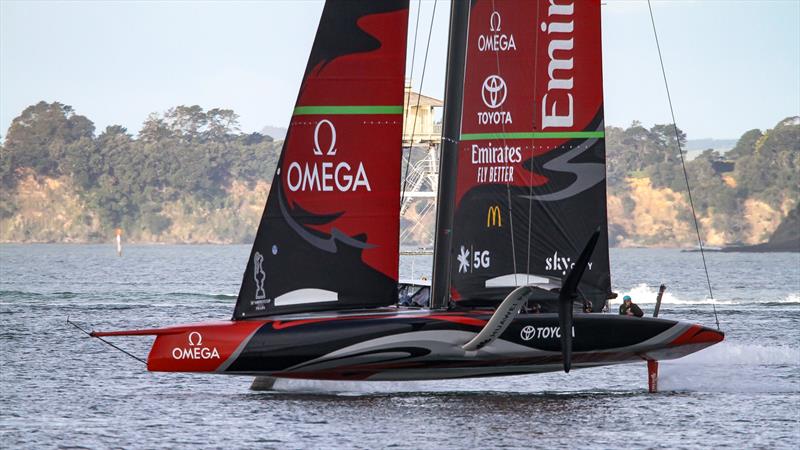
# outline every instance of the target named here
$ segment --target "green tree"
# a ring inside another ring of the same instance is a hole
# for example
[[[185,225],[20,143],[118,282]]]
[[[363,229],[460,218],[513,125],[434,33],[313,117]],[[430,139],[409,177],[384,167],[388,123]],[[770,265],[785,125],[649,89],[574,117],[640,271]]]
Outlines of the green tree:
[[[734,160],[750,155],[755,151],[755,146],[764,134],[758,129],[753,129],[744,133],[737,142],[736,146],[727,153],[727,158]]]
[[[206,113],[206,128],[203,134],[204,140],[221,142],[229,139],[239,131],[238,115],[233,110],[227,109],[213,108]]]
[[[800,118],[787,118],[779,123],[774,129],[768,130],[759,136],[753,129],[744,135],[737,146],[741,148],[735,161],[735,177],[744,194],[763,200],[775,208],[781,208],[787,199],[792,206],[797,204],[800,187],[797,176],[800,169]]]
[[[208,116],[199,105],[187,106],[181,105],[169,109],[164,115],[164,121],[171,132],[182,139],[188,141],[194,141],[199,140],[202,136],[202,132],[208,122]]]
[[[3,186],[13,190],[14,174],[21,167],[31,168],[41,175],[70,177],[89,207],[96,213],[105,226],[146,229],[157,235],[171,227],[170,219],[161,212],[163,203],[180,200],[189,208],[213,209],[230,206],[228,190],[234,180],[252,184],[272,178],[281,148],[270,138],[257,133],[243,134],[239,131],[238,115],[231,109],[213,108],[206,112],[199,106],[175,106],[162,115],[151,113],[144,122],[136,139],[123,127],[114,124],[94,138],[94,125],[85,117],[76,115],[71,107],[58,103],[48,104],[43,102],[28,108],[12,123],[6,143],[0,147],[0,174]],[[0,201],[0,215],[6,217],[14,212],[13,196],[4,196]]]
[[[64,155],[69,145],[81,139],[92,139],[94,131],[94,125],[90,120],[83,116],[75,114],[71,106],[65,105],[58,102],[48,103],[42,101],[25,109],[22,114],[14,119],[7,133],[4,147],[8,154],[10,170],[22,167],[31,167],[40,175],[60,175],[59,162]]]

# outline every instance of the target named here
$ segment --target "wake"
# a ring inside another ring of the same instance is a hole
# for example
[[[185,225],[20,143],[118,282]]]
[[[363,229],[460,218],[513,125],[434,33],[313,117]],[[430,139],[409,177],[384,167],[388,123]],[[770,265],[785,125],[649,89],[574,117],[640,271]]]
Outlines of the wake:
[[[721,305],[772,304],[783,304],[787,305],[796,304],[800,304],[800,292],[792,292],[781,296],[768,298],[732,300],[728,299],[718,299],[712,300],[707,297],[692,299],[681,298],[668,290],[664,294],[662,301],[662,307],[668,307],[671,305],[708,305],[712,304]],[[630,295],[636,304],[655,304],[658,288],[642,283],[628,289],[618,288],[614,290],[620,294],[618,298],[609,301],[610,307],[619,306],[624,295]]]
[[[661,362],[659,386],[660,391],[739,392],[767,393],[772,392],[800,392],[800,348],[785,346],[767,346],[722,342],[722,343],[677,360]]]

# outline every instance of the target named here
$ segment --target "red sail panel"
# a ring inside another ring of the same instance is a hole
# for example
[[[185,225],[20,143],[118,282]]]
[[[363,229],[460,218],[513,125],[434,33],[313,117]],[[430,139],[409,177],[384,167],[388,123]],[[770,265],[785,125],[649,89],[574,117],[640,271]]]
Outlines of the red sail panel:
[[[485,300],[502,298],[513,286],[565,275],[559,267],[572,265],[594,229],[606,226],[600,3],[595,0],[475,0],[470,12],[458,169],[451,278],[454,300]],[[587,272],[585,290],[603,297],[608,289],[607,238],[603,238],[593,259],[592,269]],[[563,259],[547,264],[554,254]]]
[[[408,1],[329,1],[325,6],[272,187],[243,280],[235,313],[236,319],[280,313],[386,305],[395,302],[398,275],[400,171],[402,140],[402,120]]]

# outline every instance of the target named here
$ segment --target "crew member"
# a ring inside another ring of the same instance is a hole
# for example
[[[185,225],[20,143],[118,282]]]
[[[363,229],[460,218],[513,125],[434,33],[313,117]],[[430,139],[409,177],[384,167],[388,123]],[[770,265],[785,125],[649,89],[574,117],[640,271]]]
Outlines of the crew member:
[[[623,302],[619,309],[619,314],[622,315],[641,317],[643,316],[643,312],[639,306],[632,302],[632,298],[628,295],[623,296]]]
[[[429,307],[430,293],[431,288],[427,286],[424,286],[417,291],[412,297],[410,302],[412,306],[425,307]]]
[[[542,312],[541,309],[542,311],[541,305],[538,303],[528,303],[526,309],[528,314],[538,314]]]

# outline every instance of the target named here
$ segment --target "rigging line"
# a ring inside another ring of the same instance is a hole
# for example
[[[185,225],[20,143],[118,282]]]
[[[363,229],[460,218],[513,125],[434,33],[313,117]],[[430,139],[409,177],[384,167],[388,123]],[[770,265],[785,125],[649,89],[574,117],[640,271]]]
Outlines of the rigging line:
[[[413,77],[415,65],[415,61],[416,47],[418,32],[419,21],[421,9],[421,0],[418,0],[417,13],[415,24],[413,45],[412,50],[411,67],[409,79],[409,84],[413,83]],[[403,187],[401,195],[400,204],[401,209],[404,201],[408,172],[408,166],[410,163],[411,146],[409,146],[408,152],[408,156],[405,156],[406,164],[403,182]],[[408,98],[404,99],[403,130],[405,129],[405,126],[409,112],[409,105],[411,97],[411,89],[409,89]],[[401,145],[401,151],[405,154],[405,147]],[[405,83],[404,85],[404,97],[405,95]]]
[[[415,65],[415,61],[416,47],[418,31],[419,22],[421,7],[421,1],[423,0],[418,0],[417,14],[415,24],[414,34],[414,38],[412,48],[411,68],[410,70],[409,81],[413,80],[413,77]],[[404,106],[405,110],[404,119],[404,126],[405,124],[405,119],[408,113],[408,108],[410,100],[410,92],[407,99],[405,99]]]
[[[528,228],[528,239],[526,257],[527,255],[526,268],[526,276],[527,274],[526,284],[530,284],[530,278],[531,274],[530,265],[531,255],[533,252],[531,239],[532,231],[532,214],[533,192],[533,166],[529,172],[529,177]],[[541,34],[537,32],[534,43],[533,87],[532,92],[533,98],[536,99],[536,92],[538,77],[538,53],[539,35]],[[531,138],[531,162],[532,164],[535,150],[535,138]],[[537,3],[536,8],[536,16],[535,23],[539,23],[539,6]],[[532,119],[532,129],[536,132],[535,112]]]
[[[514,284],[519,285],[516,277],[518,272],[515,246],[513,214],[513,201],[510,189],[511,182],[506,180],[506,187],[508,206],[509,225],[512,254],[512,261],[514,276]],[[494,50],[496,61],[497,76],[500,77],[501,73],[500,67],[499,50],[496,46]],[[492,9],[493,13],[497,11],[496,8],[495,1],[492,0]],[[504,136],[505,136],[506,130],[505,121],[501,125]],[[503,137],[503,145],[507,148],[507,139]],[[506,85],[506,90],[508,89]]]
[[[429,31],[423,63],[423,68],[420,83],[420,90],[415,108],[418,112],[421,99],[425,76],[433,26],[435,19],[436,7],[439,0],[435,0],[434,2]],[[403,179],[403,185],[401,195],[401,206],[405,196],[407,183],[408,173],[413,145],[413,139],[414,137],[418,114],[415,114],[410,139],[409,147]],[[411,96],[409,91],[409,102]]]
[[[66,321],[73,326],[88,336],[94,338],[98,339],[104,343],[123,353],[132,358],[146,365],[148,365],[146,361],[136,356],[112,343],[106,340],[101,337],[92,335],[92,334],[81,327],[77,324],[69,320],[69,315]]]
[[[701,236],[700,228],[693,202],[689,180],[682,148],[679,135],[669,88],[666,73],[655,24],[654,16],[650,0],[647,0],[650,17],[655,39],[669,105],[677,144],[679,151],[680,159],[686,185],[689,200],[703,264],[710,298],[712,302],[713,311],[717,329],[720,329],[719,321],[716,309],[716,305],[706,261],[703,243]]]

